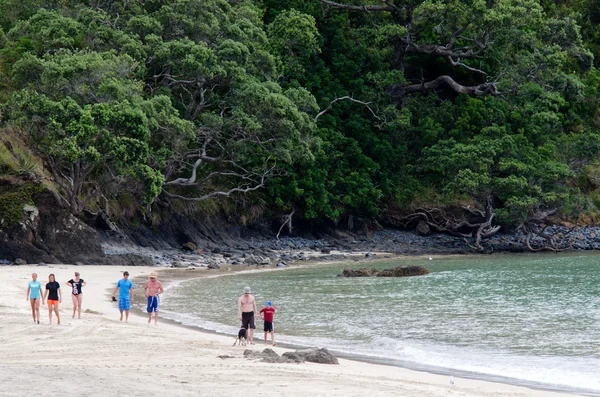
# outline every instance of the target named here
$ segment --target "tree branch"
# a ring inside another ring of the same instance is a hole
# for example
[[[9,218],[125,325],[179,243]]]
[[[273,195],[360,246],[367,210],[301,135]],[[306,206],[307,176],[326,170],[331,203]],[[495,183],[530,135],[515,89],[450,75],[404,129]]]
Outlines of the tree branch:
[[[367,107],[373,116],[377,119],[381,121],[381,118],[378,116],[376,114],[370,107],[370,102],[364,102],[353,98],[349,96],[345,96],[343,97],[339,97],[331,101],[328,107],[320,112],[315,116],[314,120],[315,124],[319,118],[327,112],[332,109],[333,105],[334,104],[340,101],[345,100],[349,100],[353,102],[361,104]]]
[[[328,0],[319,0],[324,4],[326,4],[334,8],[355,11],[369,12],[370,11],[384,11],[391,12],[400,10],[402,9],[394,5],[389,1],[381,0],[382,3],[387,4],[383,6],[371,5],[364,5],[358,6],[339,3]]]
[[[458,83],[449,76],[447,75],[443,75],[436,78],[435,80],[425,83],[409,85],[405,85],[398,83],[391,86],[385,91],[394,98],[400,98],[405,96],[405,95],[417,92],[424,92],[434,90],[444,84],[448,85],[452,90],[460,94],[466,94],[476,96],[500,96],[503,94],[497,91],[497,82],[488,82],[475,86],[464,86]]]

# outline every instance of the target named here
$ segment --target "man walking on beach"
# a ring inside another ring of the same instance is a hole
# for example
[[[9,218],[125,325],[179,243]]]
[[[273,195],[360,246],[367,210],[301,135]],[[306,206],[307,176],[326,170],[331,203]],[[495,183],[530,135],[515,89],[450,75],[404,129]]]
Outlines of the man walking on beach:
[[[239,318],[242,322],[242,327],[248,330],[248,336],[250,344],[254,344],[253,336],[255,327],[255,317],[254,315],[257,310],[255,299],[253,295],[251,295],[251,291],[250,287],[245,287],[243,295],[239,298],[238,305],[238,310]]]
[[[27,291],[26,299],[30,301],[33,319],[34,323],[40,324],[40,304],[42,300],[42,296],[41,291],[42,285],[37,279],[37,274],[32,272],[32,281],[29,281]]]
[[[129,274],[126,270],[123,274],[123,278],[118,281],[112,295],[113,300],[118,289],[119,291],[119,301],[120,321],[124,320],[123,319],[123,314],[125,311],[125,319],[127,323],[131,303],[134,301],[133,286],[132,282],[128,278]]]
[[[159,294],[164,292],[162,285],[157,279],[157,275],[154,271],[149,275],[150,279],[145,285],[144,289],[144,293],[148,301],[147,305],[148,319],[148,324],[151,324],[152,312],[156,313],[155,314],[155,325],[157,324],[158,318]]]

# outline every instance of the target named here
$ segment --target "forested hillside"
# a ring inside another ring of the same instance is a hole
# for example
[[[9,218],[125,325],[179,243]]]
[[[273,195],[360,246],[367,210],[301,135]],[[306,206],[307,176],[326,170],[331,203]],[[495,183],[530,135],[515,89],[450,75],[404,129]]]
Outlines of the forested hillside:
[[[266,219],[354,228],[380,224],[413,227],[422,219],[435,229],[484,236],[501,228],[531,227],[551,215],[574,221],[596,223],[600,208],[600,3],[594,0],[553,1],[539,0],[148,0],[144,1],[0,0],[0,215],[5,225],[14,220],[14,209],[28,201],[40,184],[51,189],[65,210],[76,216],[105,210],[117,222],[156,222],[174,212],[217,214],[242,225]]]

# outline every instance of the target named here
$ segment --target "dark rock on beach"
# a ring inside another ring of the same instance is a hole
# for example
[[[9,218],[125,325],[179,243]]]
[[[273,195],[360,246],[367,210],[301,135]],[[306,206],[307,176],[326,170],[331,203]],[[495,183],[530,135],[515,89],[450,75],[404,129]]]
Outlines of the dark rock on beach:
[[[295,352],[287,352],[280,356],[270,348],[267,348],[260,352],[249,350],[244,350],[244,357],[251,359],[259,359],[264,362],[275,363],[295,363],[310,362],[324,364],[339,364],[338,359],[325,348],[314,348],[298,350]]]
[[[305,361],[296,353],[294,352],[286,352],[282,354],[282,358],[284,358],[289,361],[292,361],[296,363],[301,363]]]
[[[324,364],[339,364],[338,359],[325,348],[310,348],[312,349],[297,350],[296,353],[299,357],[305,361],[310,362]]]
[[[183,249],[189,251],[196,251],[197,249],[196,245],[195,244],[191,242],[186,242],[188,243],[183,244]]]

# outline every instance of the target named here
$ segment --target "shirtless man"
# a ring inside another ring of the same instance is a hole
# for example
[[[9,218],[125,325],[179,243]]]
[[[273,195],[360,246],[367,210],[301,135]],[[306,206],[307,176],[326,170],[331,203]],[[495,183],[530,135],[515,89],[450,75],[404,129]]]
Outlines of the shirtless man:
[[[155,325],[157,324],[158,318],[159,294],[164,292],[162,285],[157,279],[157,274],[153,272],[149,275],[150,279],[145,285],[144,289],[144,293],[147,298],[148,325],[151,323],[152,313],[153,311],[155,314]]]
[[[253,336],[255,327],[255,319],[254,315],[257,310],[255,299],[253,295],[251,295],[251,291],[250,287],[245,287],[243,295],[239,298],[238,303],[238,310],[239,318],[242,322],[242,327],[248,330],[248,338],[250,344],[254,344]]]

